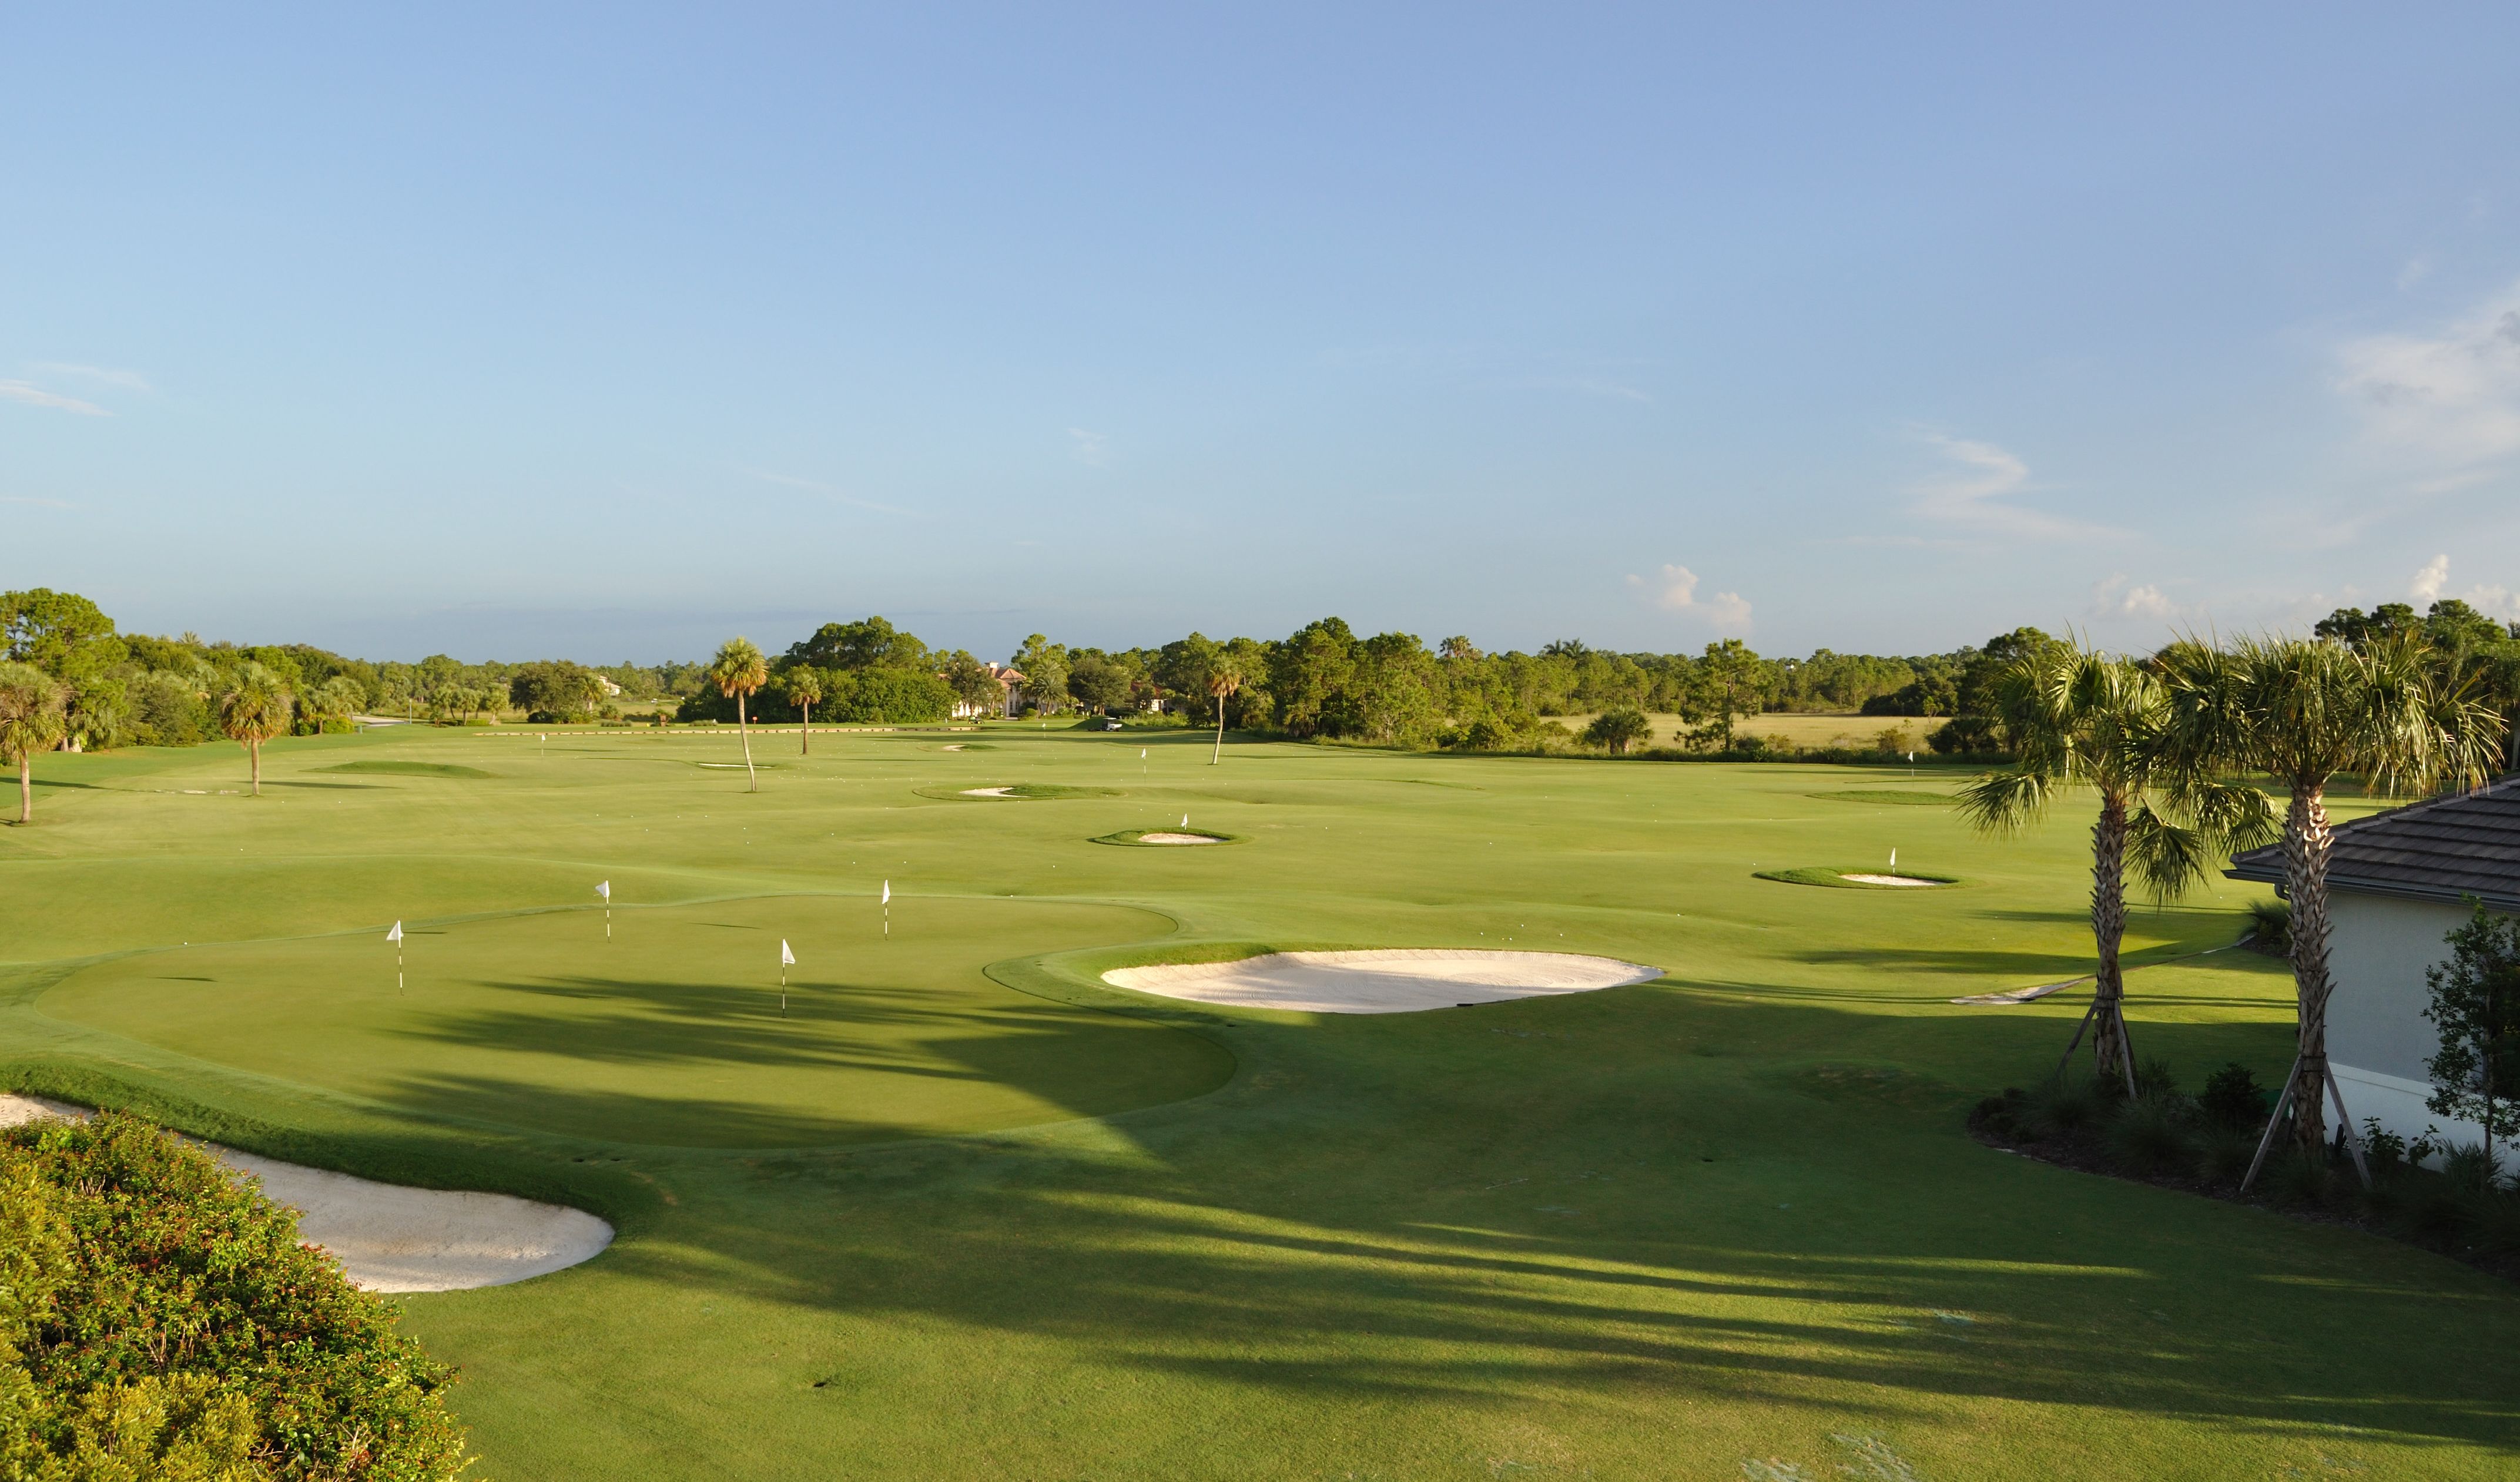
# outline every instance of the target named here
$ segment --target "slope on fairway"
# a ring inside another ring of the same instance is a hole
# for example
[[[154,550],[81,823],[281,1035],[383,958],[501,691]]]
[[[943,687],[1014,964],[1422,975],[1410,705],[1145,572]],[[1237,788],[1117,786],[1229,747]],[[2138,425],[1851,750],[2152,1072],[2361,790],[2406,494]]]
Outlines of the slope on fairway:
[[[407,927],[407,991],[396,993],[393,950],[378,932],[207,946],[125,957],[70,975],[42,998],[44,1012],[246,1070],[424,1112],[623,1143],[685,1146],[770,1146],[857,1143],[1024,1125],[1105,1113],[1204,1094],[1231,1075],[1231,1056],[1208,1041],[1166,1027],[1014,993],[978,970],[1000,957],[1158,935],[1163,919],[1128,908],[997,900],[896,898],[888,939],[871,901],[803,894],[618,913],[609,945],[596,912],[558,911]],[[781,1015],[779,945],[784,937],[798,955]]]

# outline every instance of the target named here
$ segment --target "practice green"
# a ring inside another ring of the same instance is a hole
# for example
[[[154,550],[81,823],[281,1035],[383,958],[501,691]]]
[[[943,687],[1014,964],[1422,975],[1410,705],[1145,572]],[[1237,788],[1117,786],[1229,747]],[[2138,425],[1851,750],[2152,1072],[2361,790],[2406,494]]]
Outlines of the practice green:
[[[0,833],[0,1072],[17,1088],[141,1104],[194,1132],[375,1176],[575,1199],[617,1222],[613,1247],[576,1270],[508,1287],[403,1299],[409,1326],[467,1374],[455,1400],[496,1478],[1528,1478],[2507,1477],[2520,1459],[2520,1302],[2508,1284],[2427,1253],[2332,1227],[2045,1166],[1975,1145],[1961,1127],[1971,1098],[2045,1073],[2084,1007],[2075,994],[1994,1010],[1949,1001],[2088,971],[2086,810],[2074,803],[2013,843],[1976,838],[1952,809],[1849,807],[1812,794],[1869,785],[1858,769],[1402,755],[1351,748],[1230,743],[1210,767],[1212,737],[990,727],[985,753],[941,752],[941,735],[753,736],[763,790],[747,793],[733,732],[392,730],[273,743],[257,800],[236,747],[38,759],[37,826]],[[1108,989],[1108,966],[1280,948],[1424,946],[1588,952],[1666,968],[1655,984],[1426,1013],[1339,1017],[1213,1010]],[[2134,912],[2128,944],[2136,1042],[2190,1085],[2234,1057],[2272,1081],[2289,1060],[2289,979],[2253,953],[2140,966],[2237,938],[2254,888],[2222,881],[2183,907]],[[1904,868],[1967,877],[1953,890],[1783,889],[1754,874],[1896,850]],[[1098,836],[1176,827],[1185,812],[1237,848],[1108,848]],[[995,809],[954,795],[1012,778],[1060,792]],[[385,925],[405,921],[411,992],[395,999]],[[777,939],[797,948],[788,1020],[777,1019]],[[597,880],[613,884],[615,940],[606,948]]]

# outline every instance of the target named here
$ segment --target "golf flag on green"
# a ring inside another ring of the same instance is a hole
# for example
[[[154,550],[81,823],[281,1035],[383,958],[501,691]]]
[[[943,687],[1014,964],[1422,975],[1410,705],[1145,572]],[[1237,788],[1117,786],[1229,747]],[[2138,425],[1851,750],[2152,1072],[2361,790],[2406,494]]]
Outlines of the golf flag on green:
[[[402,923],[396,920],[386,935],[386,939],[390,942],[398,944],[404,939]]]
[[[889,923],[888,907],[890,896],[888,877],[882,882],[880,896],[882,908],[882,934],[888,938]]]
[[[780,944],[781,971],[781,1012],[784,1019],[787,1011],[787,968],[795,965],[796,961],[787,940],[783,938]]]
[[[608,902],[610,895],[608,880],[599,882],[595,889],[595,893]]]
[[[608,879],[598,883],[594,890],[605,902],[606,931],[608,942],[611,937],[611,923],[609,910],[610,891]]]
[[[397,919],[387,933],[386,939],[397,947],[397,994],[404,992],[404,968],[402,944],[404,936],[402,924]]]

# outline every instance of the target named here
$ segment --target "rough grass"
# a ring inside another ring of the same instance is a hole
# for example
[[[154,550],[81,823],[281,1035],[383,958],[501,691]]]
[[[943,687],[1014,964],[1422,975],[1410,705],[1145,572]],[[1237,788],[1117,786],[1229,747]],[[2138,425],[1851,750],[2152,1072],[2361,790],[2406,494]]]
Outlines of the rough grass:
[[[430,777],[462,779],[487,779],[496,775],[478,768],[459,764],[384,758],[368,758],[312,769],[327,774],[382,775]]]
[[[1819,792],[1808,795],[1822,800],[1874,804],[1946,808],[1955,805],[1956,799],[1952,794],[1926,791],[1879,788],[1875,789],[1849,789]]]
[[[2520,1413],[2520,1299],[2497,1280],[2387,1239],[2007,1156],[1966,1136],[1967,1093],[2044,1075],[2083,1009],[2072,999],[1974,1011],[1947,1000],[2086,971],[2084,818],[2068,812],[2007,845],[1923,808],[1895,820],[1809,796],[1845,777],[1803,765],[1647,767],[1236,743],[1210,768],[1206,739],[990,728],[985,757],[875,737],[823,738],[747,795],[742,777],[666,763],[739,760],[734,731],[577,732],[549,740],[405,728],[271,746],[275,782],[367,758],[478,767],[498,780],[244,795],[236,748],[40,759],[46,827],[0,834],[0,1069],[29,1088],[134,1101],[221,1140],[375,1174],[579,1197],[618,1221],[621,1238],[588,1266],[516,1286],[404,1299],[407,1328],[466,1372],[454,1401],[494,1477],[1502,1477],[1918,1475],[2507,1475]],[[1298,947],[1543,947],[1670,965],[1654,985],[1421,1014],[1312,1019],[1156,1004],[1099,983],[1102,966]],[[2143,973],[2133,1008],[2144,1052],[2191,1068],[2243,1060],[2270,1082],[2289,1063],[2290,987],[2279,963],[2229,953]],[[1968,877],[1976,889],[1823,896],[1749,877],[1793,858],[1884,858],[1894,845]],[[2135,917],[2129,949],[2166,953],[2229,941],[2246,886]],[[1182,813],[1251,842],[1172,863],[1090,837],[1175,825]],[[921,799],[1012,775],[1083,791],[1051,808],[942,808]],[[776,1020],[773,933],[794,940],[813,1013]],[[1115,1079],[1231,1059],[1232,1075],[1096,1103]],[[416,922],[410,1002],[394,1005],[379,930]],[[1084,1025],[1106,1020],[1122,1050],[1067,1065]],[[603,957],[598,878],[616,888],[615,952]],[[750,1146],[695,1145],[713,1119],[745,1128]],[[889,944],[873,895],[895,887]]]

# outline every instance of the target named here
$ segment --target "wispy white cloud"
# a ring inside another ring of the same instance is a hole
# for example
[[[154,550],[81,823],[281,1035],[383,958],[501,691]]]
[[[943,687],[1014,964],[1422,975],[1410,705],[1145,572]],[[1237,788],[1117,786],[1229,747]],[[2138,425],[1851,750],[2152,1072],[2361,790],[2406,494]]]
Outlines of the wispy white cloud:
[[[2038,539],[2061,539],[2114,533],[2088,522],[2071,519],[2009,502],[2013,496],[2036,490],[2026,462],[2008,450],[1994,443],[1928,431],[1920,436],[1946,458],[1945,470],[1910,486],[1914,514],[1992,535]]]
[[[68,378],[138,391],[149,391],[154,389],[150,382],[137,372],[73,363],[44,361],[30,363],[27,368],[33,374]]]
[[[2520,451],[2520,285],[2480,303],[2463,317],[2430,335],[2381,335],[2349,341],[2337,352],[2341,369],[2338,387],[2361,417],[2366,436],[2377,444],[2437,464],[2468,465],[2500,459]]]
[[[1104,466],[1104,434],[1071,427],[1068,430],[1074,456],[1081,462],[1092,467],[1100,468]]]
[[[110,416],[104,408],[87,401],[51,392],[22,380],[0,380],[0,400],[7,400],[32,406],[86,416]]]
[[[1751,624],[1752,606],[1736,592],[1721,592],[1702,599],[1696,594],[1701,580],[1689,567],[1665,563],[1653,579],[1630,573],[1626,579],[1630,586],[1646,594],[1655,605],[1669,611],[1688,613],[1702,618],[1720,633],[1747,633]]]
[[[809,492],[850,507],[881,513],[900,515],[910,513],[894,506],[852,495],[824,482],[771,471],[738,465],[738,471],[765,482]]]
[[[2396,278],[2396,286],[2402,292],[2409,291],[2431,274],[2433,264],[2429,254],[2417,254],[2407,261],[2402,267]]]

